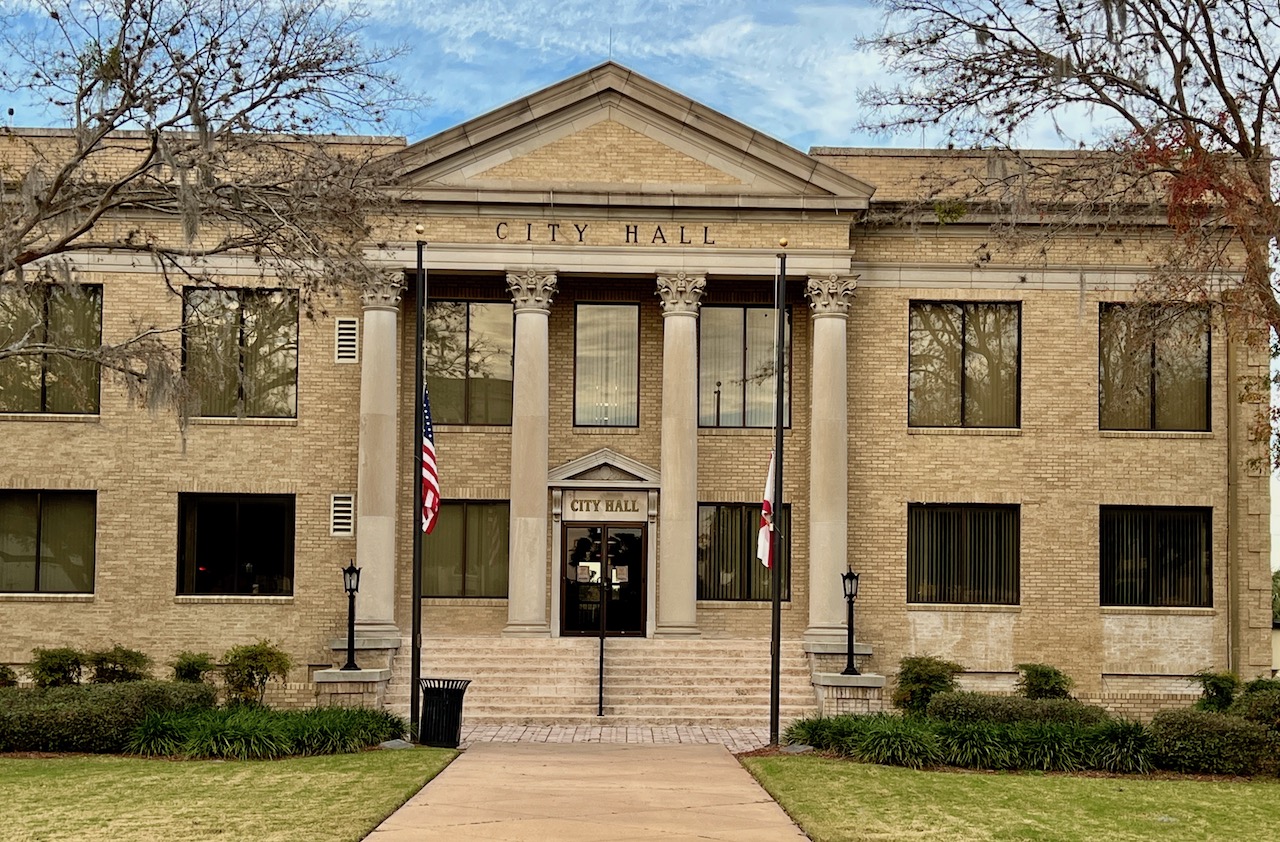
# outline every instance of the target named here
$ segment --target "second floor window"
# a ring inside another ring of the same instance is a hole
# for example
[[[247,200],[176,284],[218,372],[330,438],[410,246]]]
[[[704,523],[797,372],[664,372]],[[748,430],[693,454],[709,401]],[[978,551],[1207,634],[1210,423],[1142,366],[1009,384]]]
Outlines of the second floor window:
[[[575,389],[574,420],[575,426],[613,426],[632,427],[638,425],[639,377],[639,307],[633,304],[578,304],[575,315]]]
[[[1102,303],[1099,314],[1099,426],[1103,430],[1209,431],[1210,338],[1208,312],[1202,308],[1187,309]]]
[[[498,303],[440,301],[431,303],[426,312],[424,362],[434,424],[510,425],[512,416],[514,335],[513,304]]]
[[[708,306],[702,308],[699,317],[699,425],[705,427],[773,427],[775,417],[776,361],[776,310],[771,307]],[[783,376],[784,424],[790,424],[789,386],[790,368],[789,358]],[[784,338],[788,359],[790,354],[790,314],[788,310]]]
[[[296,291],[272,289],[252,289],[190,288],[184,294],[184,372],[191,385],[194,399],[194,414],[209,417],[296,417],[297,402],[298,342],[298,297]]]
[[[2,284],[0,288],[0,349],[19,349],[43,346],[52,350],[28,354],[17,354],[0,360],[0,412],[39,412],[81,414],[94,414],[99,411],[100,369],[95,361],[75,357],[76,350],[96,351],[101,345],[102,288],[97,286],[36,284]]]
[[[910,345],[908,422],[911,427],[1019,427],[1020,353],[1020,305],[1016,303],[972,302],[911,302],[909,336]]]

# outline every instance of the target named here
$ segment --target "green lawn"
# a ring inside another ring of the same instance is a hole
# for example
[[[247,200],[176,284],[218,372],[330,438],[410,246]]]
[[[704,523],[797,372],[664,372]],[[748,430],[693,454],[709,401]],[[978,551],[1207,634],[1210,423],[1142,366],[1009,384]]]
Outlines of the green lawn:
[[[101,756],[33,758],[0,757],[0,838],[7,840],[149,840],[308,840],[359,840],[447,765],[457,752],[435,749],[413,749],[267,761],[170,761]]]
[[[1280,837],[1280,782],[1164,780],[963,772],[920,772],[806,755],[748,757],[742,762],[815,842],[930,839],[961,840],[1108,840],[1275,840]]]

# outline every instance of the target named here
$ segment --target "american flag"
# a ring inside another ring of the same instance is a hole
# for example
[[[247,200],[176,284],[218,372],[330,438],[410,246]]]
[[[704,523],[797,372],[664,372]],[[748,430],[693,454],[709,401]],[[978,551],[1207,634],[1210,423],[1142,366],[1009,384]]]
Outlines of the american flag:
[[[440,491],[434,440],[434,432],[428,392],[424,384],[423,393],[423,429],[422,452],[422,531],[427,534],[431,533],[436,523],[440,502]]]
[[[772,503],[774,494],[774,457],[771,453],[767,479],[762,500],[762,511],[757,546],[757,557],[767,568],[771,568],[773,543],[772,539],[773,523]]]

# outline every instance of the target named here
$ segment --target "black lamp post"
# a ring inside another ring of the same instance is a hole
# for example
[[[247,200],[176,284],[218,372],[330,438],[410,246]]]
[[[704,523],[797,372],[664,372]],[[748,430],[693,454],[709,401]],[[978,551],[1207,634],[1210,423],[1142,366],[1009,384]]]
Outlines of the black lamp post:
[[[854,606],[859,586],[859,574],[849,570],[841,574],[844,594],[847,604],[847,664],[841,675],[860,675],[855,664]]]
[[[355,566],[353,559],[346,567],[342,569],[344,584],[349,600],[347,647],[347,663],[340,669],[345,671],[360,670],[355,661],[355,597],[358,590],[361,569]]]

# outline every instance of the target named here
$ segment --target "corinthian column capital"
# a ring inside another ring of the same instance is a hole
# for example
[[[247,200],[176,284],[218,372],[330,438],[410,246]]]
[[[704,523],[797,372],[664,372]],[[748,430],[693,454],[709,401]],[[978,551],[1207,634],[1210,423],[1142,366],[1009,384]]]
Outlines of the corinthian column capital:
[[[858,275],[842,275],[834,273],[828,275],[810,276],[807,282],[805,293],[809,299],[814,318],[828,316],[847,318],[850,305],[855,293]]]
[[[656,294],[660,297],[664,316],[675,315],[687,315],[696,316],[700,305],[700,300],[705,290],[705,274],[689,274],[682,271],[673,274],[657,276],[657,287]]]
[[[549,313],[552,298],[557,290],[557,276],[554,272],[530,268],[523,271],[506,273],[508,288],[513,300],[515,313],[532,312]]]
[[[401,297],[404,290],[404,278],[402,272],[397,271],[377,275],[366,282],[361,291],[361,299],[364,310],[387,310],[398,311]]]

